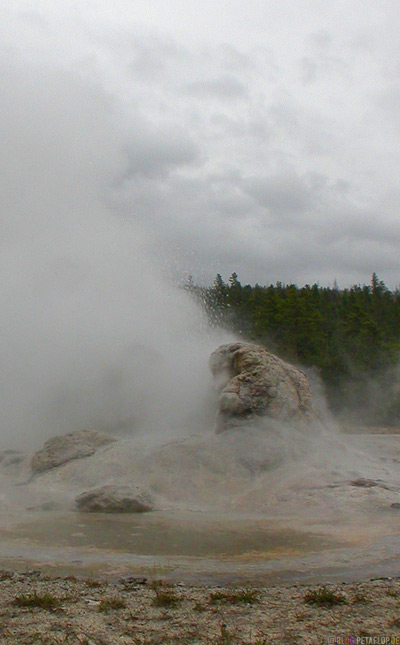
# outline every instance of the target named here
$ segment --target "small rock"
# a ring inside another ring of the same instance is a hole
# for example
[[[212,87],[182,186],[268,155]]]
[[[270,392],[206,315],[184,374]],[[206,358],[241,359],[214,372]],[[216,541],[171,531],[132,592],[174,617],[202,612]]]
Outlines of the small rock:
[[[353,486],[369,488],[373,487],[380,486],[380,483],[374,480],[366,478],[358,478],[354,480],[349,483]]]
[[[154,502],[150,493],[145,489],[139,486],[128,486],[106,485],[83,493],[76,498],[76,505],[79,510],[85,512],[120,513],[139,513],[151,511],[154,507]]]
[[[125,576],[127,577],[124,577],[120,578],[119,582],[124,585],[127,586],[146,585],[147,583],[147,578],[143,577]]]
[[[58,510],[59,506],[57,502],[51,501],[46,501],[39,504],[31,506],[28,506],[26,510],[52,511],[57,510]]]
[[[19,463],[23,461],[25,457],[25,454],[19,451],[13,450],[5,450],[0,453],[0,463],[4,466],[14,465]]]

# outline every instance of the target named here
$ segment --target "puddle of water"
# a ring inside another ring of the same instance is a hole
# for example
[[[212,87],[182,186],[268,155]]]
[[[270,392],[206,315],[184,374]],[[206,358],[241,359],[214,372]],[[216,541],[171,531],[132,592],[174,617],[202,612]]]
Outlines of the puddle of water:
[[[182,514],[158,513],[135,515],[84,515],[75,513],[47,516],[41,516],[0,533],[7,540],[15,538],[36,545],[59,547],[91,548],[115,552],[149,556],[209,557],[273,558],[318,552],[343,545],[343,543],[323,535],[284,528],[264,518],[239,517],[217,516],[187,512]]]
[[[22,570],[37,568],[50,576],[59,575],[100,576],[114,580],[126,575],[186,582],[192,584],[227,584],[253,580],[268,580],[272,582],[302,580],[326,581],[362,579],[374,575],[392,575],[397,571],[400,554],[398,539],[398,518],[395,527],[385,522],[382,513],[362,522],[319,521],[314,523],[304,517],[301,524],[293,525],[290,519],[232,513],[223,514],[188,511],[164,511],[138,515],[118,515],[66,513],[30,513],[24,518],[13,516],[0,530],[0,567]]]

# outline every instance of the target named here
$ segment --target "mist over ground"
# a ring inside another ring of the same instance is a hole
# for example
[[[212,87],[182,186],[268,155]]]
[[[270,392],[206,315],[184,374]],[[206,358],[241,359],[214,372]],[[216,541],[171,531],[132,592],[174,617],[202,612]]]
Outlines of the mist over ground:
[[[143,426],[182,426],[202,408],[209,384],[207,357],[219,340],[212,338],[202,313],[183,291],[172,286],[167,266],[150,251],[144,225],[123,217],[112,204],[113,191],[123,177],[128,164],[117,116],[108,97],[99,87],[65,71],[23,64],[15,56],[2,61],[4,99],[1,107],[4,132],[1,176],[2,212],[0,306],[1,314],[0,352],[2,357],[0,396],[1,417],[0,438],[2,449],[36,444],[51,435],[88,427],[112,430]]]
[[[68,138],[69,103],[74,101],[64,75],[73,75],[89,93],[89,86],[97,88],[92,95],[94,126],[99,112],[112,112],[119,127],[120,141],[125,152],[125,173],[115,185],[114,197],[125,217],[144,223],[154,248],[163,249],[176,273],[192,273],[197,283],[209,284],[218,272],[225,278],[236,271],[244,283],[333,284],[335,279],[340,288],[368,281],[374,270],[392,290],[398,283],[399,204],[398,176],[400,167],[398,123],[399,13],[395,0],[378,4],[373,0],[335,1],[328,4],[319,0],[306,0],[294,8],[291,0],[252,2],[204,1],[200,7],[194,0],[149,3],[144,0],[79,4],[72,0],[56,4],[50,0],[3,0],[0,56],[7,88],[14,82],[10,59],[17,58],[31,81],[24,98],[13,92],[13,115],[26,113],[26,128],[37,140],[34,105],[40,95],[65,87],[64,115],[52,135]],[[100,152],[105,149],[100,128],[90,128],[81,142],[82,148],[97,137]],[[21,186],[26,177],[16,172],[13,179]],[[110,168],[116,159],[112,156],[101,165]],[[42,130],[52,122],[43,120]],[[41,114],[51,114],[50,105]]]

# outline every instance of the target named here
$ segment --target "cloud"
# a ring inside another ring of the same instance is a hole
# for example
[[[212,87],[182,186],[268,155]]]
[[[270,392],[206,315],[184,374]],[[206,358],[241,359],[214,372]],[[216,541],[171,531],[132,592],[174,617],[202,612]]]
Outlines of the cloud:
[[[160,82],[167,69],[175,60],[180,58],[185,52],[174,43],[168,40],[163,40],[153,36],[152,38],[134,37],[126,35],[126,44],[119,33],[118,38],[118,50],[122,49],[124,43],[130,53],[129,67],[136,77],[147,83],[151,83]]]
[[[397,262],[391,258],[400,198],[396,190],[399,169],[398,112],[398,20],[395,2],[378,6],[370,0],[332,5],[311,1],[294,6],[287,0],[269,7],[262,3],[223,3],[223,11],[207,0],[200,13],[195,3],[172,0],[168,12],[162,2],[146,3],[139,0],[134,8],[125,0],[117,7],[77,6],[68,1],[57,7],[51,2],[41,2],[40,15],[46,24],[46,34],[22,13],[39,11],[21,0],[16,11],[11,1],[5,9],[9,27],[0,27],[8,52],[18,52],[21,68],[41,65],[46,81],[41,84],[39,71],[24,95],[36,112],[46,114],[47,124],[30,119],[28,107],[20,127],[24,135],[12,141],[27,167],[31,156],[32,175],[25,169],[25,186],[33,208],[38,200],[34,173],[47,172],[49,212],[55,202],[68,223],[70,208],[80,208],[100,183],[116,219],[141,227],[146,244],[177,274],[193,273],[206,282],[219,272],[227,276],[235,269],[243,281],[262,282],[267,272],[270,280],[331,282],[336,277],[344,284],[366,280],[374,270],[390,285],[397,284]],[[53,147],[41,153],[43,164],[30,152],[49,133],[60,115]],[[11,186],[17,174],[12,155],[3,175]],[[81,139],[80,161],[69,134],[75,128]],[[47,102],[46,84],[54,86],[54,114]],[[2,225],[5,240],[10,239],[15,226],[6,221]],[[81,112],[71,104],[73,93],[86,109]],[[57,200],[62,181],[56,177],[64,177],[63,200]],[[63,149],[64,162],[56,156],[56,148]],[[110,151],[99,159],[95,156],[106,147]],[[76,170],[71,192],[71,166]],[[9,120],[19,119],[10,107]]]
[[[306,177],[300,177],[292,170],[289,169],[285,172],[281,172],[272,176],[250,178],[245,181],[246,191],[262,206],[266,208],[269,213],[279,218],[284,217],[285,221],[297,216],[313,206],[313,199],[312,188]]]
[[[205,99],[212,98],[217,98],[223,100],[230,100],[246,97],[246,89],[244,85],[235,78],[231,76],[223,76],[211,80],[197,81],[187,84],[185,88],[188,93],[194,96]]]
[[[172,171],[181,166],[192,165],[199,159],[200,152],[188,133],[178,128],[171,129],[167,131],[163,128],[153,129],[143,122],[135,132],[130,132],[129,143],[124,145],[128,162],[127,177],[140,173],[152,177],[156,177]]]

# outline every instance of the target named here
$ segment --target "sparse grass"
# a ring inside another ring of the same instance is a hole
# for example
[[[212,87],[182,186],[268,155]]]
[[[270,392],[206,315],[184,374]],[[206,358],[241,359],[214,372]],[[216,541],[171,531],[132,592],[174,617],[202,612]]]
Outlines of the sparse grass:
[[[87,587],[93,588],[97,588],[102,586],[102,583],[98,580],[89,578],[84,581]]]
[[[230,645],[234,643],[234,639],[233,635],[229,633],[227,626],[223,623],[221,623],[220,628],[220,636],[218,637],[217,644],[220,645]]]
[[[55,596],[47,592],[41,593],[34,592],[29,594],[20,594],[15,597],[13,601],[13,605],[24,608],[38,608],[48,610],[52,610],[56,609],[60,607],[61,603],[60,599]]]
[[[33,644],[48,645],[76,645],[77,641],[75,633],[70,634],[62,633],[43,634],[43,631],[39,631],[31,634],[31,640],[29,642]],[[27,641],[22,641],[25,643]]]
[[[370,602],[369,597],[368,599],[367,595],[362,592],[356,592],[351,600],[351,604],[366,603]]]
[[[389,597],[396,598],[398,597],[398,592],[396,589],[389,587],[386,591],[386,592]]]
[[[215,641],[216,645],[268,645],[266,644],[272,641],[268,641],[266,638],[261,637],[262,633],[254,640],[250,636],[250,640],[243,640],[238,633],[236,629],[229,628],[225,623],[220,623],[220,633]]]
[[[170,587],[164,586],[160,583],[155,582],[151,585],[155,593],[155,596],[153,600],[153,605],[159,607],[169,607],[171,608],[177,606],[182,600],[176,593],[174,589]]]
[[[254,604],[259,602],[259,594],[258,590],[254,589],[244,588],[246,589],[237,589],[226,591],[218,591],[210,593],[210,603],[213,604],[219,603],[232,604]]]
[[[107,612],[111,610],[117,610],[126,608],[126,603],[122,598],[114,597],[110,597],[106,598],[103,598],[100,602],[98,609],[99,612]]]
[[[283,628],[280,636],[285,644],[286,645],[298,645],[301,641],[302,640],[296,630],[288,629]],[[320,642],[321,644],[325,641],[319,640],[319,644]]]
[[[193,605],[193,610],[197,612],[202,612],[207,611],[207,607],[202,603],[200,602],[196,602],[194,606]]]
[[[13,573],[9,572],[11,571],[4,570],[0,570],[0,581],[5,580],[12,579],[13,577]]]
[[[346,598],[343,594],[330,590],[325,587],[322,587],[315,590],[311,590],[307,591],[303,598],[303,602],[307,604],[314,605],[321,607],[330,607],[338,605],[349,604]]]

